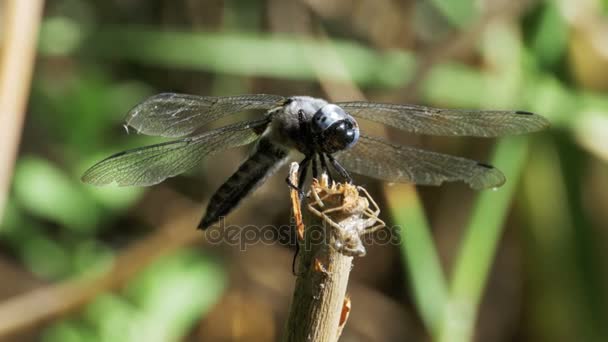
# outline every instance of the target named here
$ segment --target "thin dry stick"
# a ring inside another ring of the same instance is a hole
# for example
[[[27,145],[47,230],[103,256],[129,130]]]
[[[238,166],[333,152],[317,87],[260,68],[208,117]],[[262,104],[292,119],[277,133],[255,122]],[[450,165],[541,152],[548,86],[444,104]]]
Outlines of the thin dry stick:
[[[307,209],[302,214],[304,221],[304,240],[301,249],[298,271],[293,298],[283,340],[288,341],[337,341],[346,322],[350,308],[350,299],[345,296],[353,258],[350,254],[344,252],[350,250],[358,252],[364,250],[359,237],[383,226],[383,222],[377,219],[377,213],[370,210],[368,197],[359,196],[360,188],[349,184],[328,185],[326,175],[321,182],[313,181],[309,195]],[[295,218],[299,216],[301,209],[296,189],[292,189],[292,197]],[[290,179],[293,184],[297,184],[298,163],[292,163],[290,170]],[[344,245],[350,248],[344,249]]]
[[[347,285],[353,257],[344,255],[331,248],[327,244],[318,242],[320,229],[311,229],[324,226],[323,221],[320,217],[304,213],[304,243],[300,250],[299,274],[296,281],[292,302],[283,340],[288,341],[337,341],[340,328],[340,318],[345,298]],[[290,170],[290,177],[292,184],[298,184],[298,163],[293,163]],[[301,210],[301,205],[298,203],[293,206],[295,211]],[[292,194],[296,191],[292,188]]]
[[[25,109],[28,97],[35,55],[39,25],[44,2],[43,0],[8,0],[3,3],[4,26],[1,31],[3,35],[0,60],[0,115],[1,119],[0,130],[0,221],[2,220],[5,203],[8,194],[13,167],[15,161],[25,114]]]

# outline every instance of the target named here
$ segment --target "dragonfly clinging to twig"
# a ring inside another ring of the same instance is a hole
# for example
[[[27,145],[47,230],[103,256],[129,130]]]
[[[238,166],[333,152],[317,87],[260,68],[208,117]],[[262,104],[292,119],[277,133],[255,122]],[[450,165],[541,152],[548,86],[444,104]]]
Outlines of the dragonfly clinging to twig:
[[[233,147],[256,143],[251,153],[238,169],[213,195],[198,228],[205,229],[233,210],[237,204],[257,187],[280,166],[285,163],[291,150],[298,150],[302,155],[298,188],[302,189],[309,166],[315,178],[322,171],[336,174],[348,182],[352,172],[392,182],[404,182],[425,185],[439,185],[445,182],[462,181],[474,189],[495,188],[505,183],[505,176],[497,169],[487,164],[463,158],[390,143],[382,139],[362,133],[355,118],[373,121],[410,132],[430,135],[492,137],[533,132],[547,127],[549,123],[544,117],[527,111],[467,110],[441,109],[412,105],[365,102],[344,102],[330,103],[323,99],[304,96],[287,97],[261,94],[218,97],[163,93],[147,99],[128,112],[126,124],[142,134],[172,138],[176,140],[129,150],[115,154],[99,162],[86,171],[82,178],[84,182],[96,185],[117,184],[123,186],[141,186],[152,185],[192,169],[205,157]],[[213,121],[232,114],[251,109],[265,110],[265,114],[260,119],[240,122],[200,133],[200,129]]]

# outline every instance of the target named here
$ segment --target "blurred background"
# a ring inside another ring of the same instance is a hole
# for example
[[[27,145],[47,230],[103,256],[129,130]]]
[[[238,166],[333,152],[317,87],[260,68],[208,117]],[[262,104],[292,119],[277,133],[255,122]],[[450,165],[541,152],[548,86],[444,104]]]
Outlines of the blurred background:
[[[122,126],[126,111],[149,95],[168,91],[207,95],[255,93],[312,95],[338,101],[357,99],[458,108],[519,109],[541,113],[553,123],[551,129],[526,136],[485,139],[411,136],[362,122],[364,130],[397,142],[492,163],[507,175],[507,184],[496,191],[474,192],[461,183],[434,188],[380,183],[368,178],[355,178],[381,204],[382,216],[390,226],[400,226],[400,244],[369,245],[366,257],[356,259],[349,287],[353,308],[342,341],[608,341],[608,0],[129,0],[3,0],[0,9],[0,339],[10,341],[266,341],[280,339],[295,279],[291,272],[294,246],[279,238],[241,248],[236,244],[212,243],[195,228],[211,195],[239,164],[249,149],[236,149],[205,159],[199,169],[150,188],[96,188],[79,182],[84,169],[112,153],[161,140],[125,132]],[[226,224],[287,226],[291,223],[284,168],[228,217]],[[232,120],[254,117],[261,113],[243,113]]]

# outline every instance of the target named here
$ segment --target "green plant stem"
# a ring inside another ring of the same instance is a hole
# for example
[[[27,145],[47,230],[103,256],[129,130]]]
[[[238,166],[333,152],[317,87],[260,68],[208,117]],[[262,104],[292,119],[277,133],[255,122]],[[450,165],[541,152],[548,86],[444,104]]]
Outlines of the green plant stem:
[[[443,307],[447,297],[447,285],[424,211],[414,187],[410,185],[396,185],[386,188],[391,213],[399,227],[399,232],[401,239],[400,248],[403,261],[407,266],[416,306],[427,328],[432,334],[437,334],[443,311]]]
[[[488,191],[481,193],[475,204],[471,219],[466,234],[456,261],[450,288],[449,298],[444,309],[444,314],[438,341],[472,341],[480,300],[488,277],[488,273],[502,233],[504,221],[511,204],[511,200],[517,185],[521,171],[525,163],[528,149],[525,138],[510,138],[500,142],[497,146],[493,163],[500,166],[509,181],[497,191]]]

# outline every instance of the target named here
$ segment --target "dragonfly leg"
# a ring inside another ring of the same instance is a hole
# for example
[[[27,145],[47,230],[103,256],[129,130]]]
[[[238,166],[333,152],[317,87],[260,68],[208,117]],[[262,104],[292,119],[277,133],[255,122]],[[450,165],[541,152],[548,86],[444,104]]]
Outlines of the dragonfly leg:
[[[295,248],[295,250],[292,261],[292,274],[295,276],[299,276],[298,270],[296,268],[297,257],[298,257],[300,251],[300,247],[299,242],[296,241]]]
[[[304,196],[305,195],[302,189],[297,186],[298,185],[293,184],[289,178],[288,176],[285,180],[288,186],[293,189],[297,191],[300,199],[302,199]]]
[[[342,177],[349,183],[352,183],[352,179],[350,175],[346,169],[331,155],[327,153],[327,157],[334,168],[339,174]]]
[[[318,168],[317,157],[315,154],[312,159],[312,175],[314,179],[317,179],[318,177]]]
[[[313,159],[314,155],[307,155],[299,164],[300,172],[298,182],[298,187],[302,192],[303,187],[307,174],[308,167],[312,157]]]
[[[307,169],[313,155],[309,155],[304,158],[299,164],[299,169],[300,169],[298,177],[298,184],[293,184],[289,176],[285,180],[289,187],[298,191],[300,199],[302,199],[305,195],[303,191],[303,187],[304,183],[307,173]]]
[[[321,163],[321,167],[322,173],[323,173],[327,174],[329,182],[331,185],[333,182],[333,176],[332,176],[327,164],[324,154],[320,153],[319,156]]]

